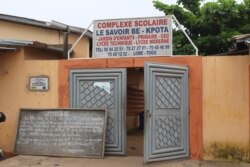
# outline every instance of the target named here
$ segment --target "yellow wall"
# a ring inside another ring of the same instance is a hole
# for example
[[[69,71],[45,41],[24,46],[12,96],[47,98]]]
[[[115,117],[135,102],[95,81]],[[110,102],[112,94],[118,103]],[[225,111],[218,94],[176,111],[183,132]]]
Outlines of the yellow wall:
[[[0,33],[0,37],[3,39],[15,39],[33,41],[37,41],[49,44],[62,44],[63,42],[63,37],[61,32],[55,30],[38,27],[10,22],[4,21],[0,21],[0,29],[1,29]]]
[[[246,160],[249,153],[249,80],[249,74],[250,56],[224,56],[222,57],[203,57],[203,77],[202,75],[203,83],[203,136],[205,153],[204,156],[205,159],[217,158],[228,159],[242,159],[238,157],[241,157]]]
[[[57,52],[45,50],[43,49],[30,48],[26,47],[24,49],[24,60],[57,60],[62,59],[62,55]]]
[[[6,62],[8,74],[3,72],[3,53],[0,57],[0,70],[1,68],[0,75],[0,111],[5,113],[6,117],[7,117],[6,122],[0,123],[0,148],[7,152],[12,152],[14,146],[15,136],[18,120],[18,115],[20,108],[54,108],[58,107],[58,61],[52,60],[42,61],[44,60],[24,60],[24,51],[25,50],[21,49],[17,52],[12,54],[6,55]],[[28,84],[30,76],[36,76],[39,75],[46,75],[50,77],[49,87],[50,87],[48,92],[32,92],[28,90]]]
[[[241,156],[245,160],[249,154],[249,103],[249,74],[250,56],[228,56],[226,57],[203,57],[203,70],[202,74],[203,84],[203,132],[204,154],[204,159],[222,158],[231,159]],[[37,51],[31,49],[27,49],[20,48],[18,51],[11,54],[0,54],[0,111],[5,113],[7,117],[6,122],[0,124],[0,148],[8,152],[12,152],[14,147],[15,133],[18,121],[19,108],[58,108],[58,60],[33,60],[31,54],[35,55]],[[48,92],[32,92],[27,89],[29,77],[35,75],[48,75],[50,78],[50,88]],[[133,84],[139,84],[139,88],[143,88],[143,76],[141,71],[128,71],[128,83]],[[3,72],[4,62],[3,55],[6,55],[6,64],[8,73]],[[48,57],[52,53],[43,52],[41,55]]]
[[[89,58],[90,52],[90,42],[91,42],[89,38],[85,36],[84,36],[75,47],[73,50],[73,54],[72,54],[71,58]],[[77,40],[79,37],[79,35],[73,34],[69,35],[69,36],[68,40],[70,44],[74,44]]]
[[[62,31],[33,26],[29,25],[21,24],[10,22],[4,21],[0,21],[0,39],[10,39],[19,40],[36,41],[48,44],[63,44],[63,35]],[[84,36],[73,50],[75,54],[71,57],[78,57],[85,58],[89,57],[89,51],[90,41],[88,37]],[[76,34],[73,33],[69,34],[69,44],[73,44],[77,39],[80,35],[81,34]]]

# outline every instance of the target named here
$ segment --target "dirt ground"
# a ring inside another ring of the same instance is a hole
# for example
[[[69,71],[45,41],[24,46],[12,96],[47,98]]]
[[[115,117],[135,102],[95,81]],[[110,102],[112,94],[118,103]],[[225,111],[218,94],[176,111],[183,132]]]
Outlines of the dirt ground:
[[[19,155],[0,162],[0,167],[144,167],[182,167],[249,167],[250,165],[249,163],[229,162],[202,161],[188,160],[158,162],[150,163],[146,165],[143,164],[143,158],[138,156],[118,157],[106,157],[103,159],[99,159],[77,158],[68,158],[56,157],[34,156],[29,156]]]
[[[19,155],[5,160],[0,162],[0,167],[250,167],[249,163],[230,162],[208,161],[185,160],[173,161],[169,161],[155,162],[147,164],[143,164],[143,131],[139,130],[133,130],[128,132],[128,156],[124,157],[120,156],[106,156],[102,159],[78,158],[53,157],[41,156],[31,156]]]
[[[127,133],[127,146],[128,156],[143,156],[143,130],[132,130]]]
[[[0,167],[146,167],[205,167],[250,167],[249,163],[232,162],[212,161],[203,161],[189,160],[169,161],[155,162],[147,164],[143,164],[143,130],[134,129],[127,132],[127,136],[128,156],[124,157],[118,156],[106,156],[102,159],[78,158],[53,157],[41,156],[34,156],[20,155],[1,161],[0,162]]]
[[[5,160],[0,162],[0,167],[146,167],[204,167],[250,167],[249,163],[230,162],[202,161],[190,160],[168,161],[156,162],[147,164],[143,164],[143,130],[132,130],[127,133],[128,149],[128,156],[124,157],[118,156],[106,156],[102,159],[78,158],[53,157],[41,156],[31,156],[19,155]]]

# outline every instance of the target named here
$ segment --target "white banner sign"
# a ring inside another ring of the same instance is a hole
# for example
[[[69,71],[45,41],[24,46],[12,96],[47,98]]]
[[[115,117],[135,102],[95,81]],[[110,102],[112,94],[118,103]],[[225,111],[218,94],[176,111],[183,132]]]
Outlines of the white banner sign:
[[[93,52],[93,57],[101,57],[132,56],[163,56],[172,55],[172,31],[171,22],[172,24],[171,16],[163,16],[165,17],[145,18],[122,19],[108,20],[98,20],[94,22]]]

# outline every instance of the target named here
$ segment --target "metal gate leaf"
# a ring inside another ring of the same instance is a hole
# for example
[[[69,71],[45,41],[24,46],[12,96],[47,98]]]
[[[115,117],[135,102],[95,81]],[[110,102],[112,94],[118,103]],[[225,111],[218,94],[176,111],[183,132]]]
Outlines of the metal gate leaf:
[[[70,84],[71,86],[70,91],[71,107],[76,108],[94,108],[107,109],[108,115],[106,132],[105,149],[105,154],[126,155],[126,128],[125,124],[126,120],[125,114],[126,106],[126,69],[83,69],[81,70],[70,70]]]
[[[186,158],[189,156],[188,135],[188,71],[187,67],[163,64],[149,63],[145,63],[145,71],[144,75],[145,89],[145,124],[144,147],[144,162],[147,162],[163,160],[169,160],[182,158]]]

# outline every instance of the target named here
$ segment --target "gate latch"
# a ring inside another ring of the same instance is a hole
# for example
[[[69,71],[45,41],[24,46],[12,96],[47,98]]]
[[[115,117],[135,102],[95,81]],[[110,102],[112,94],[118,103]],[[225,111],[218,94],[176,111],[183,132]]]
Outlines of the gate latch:
[[[150,110],[146,110],[146,114],[147,118],[151,118],[151,115]]]

